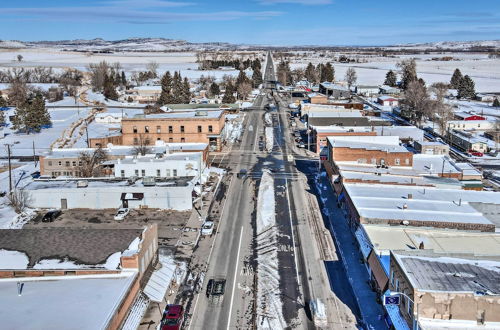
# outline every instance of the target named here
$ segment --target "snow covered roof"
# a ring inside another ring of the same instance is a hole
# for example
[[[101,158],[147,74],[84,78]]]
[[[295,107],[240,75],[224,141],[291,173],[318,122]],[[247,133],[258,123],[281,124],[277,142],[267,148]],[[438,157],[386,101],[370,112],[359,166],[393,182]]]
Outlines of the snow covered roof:
[[[113,161],[111,163],[131,164],[142,163],[150,163],[148,162],[160,163],[172,161],[194,161],[198,162],[202,156],[201,152],[187,153],[182,153],[166,154],[161,157],[156,157],[156,155],[134,156],[126,156],[126,158]]]
[[[142,234],[143,229],[80,229],[58,228],[40,228],[38,229],[25,229],[21,230],[11,229],[0,230],[0,269],[58,269],[95,268],[116,269],[119,267],[121,253],[127,250],[131,243]]]
[[[344,108],[345,111],[332,110],[331,112],[325,111],[310,111],[307,113],[309,117],[310,118],[314,118],[319,117],[326,118],[341,117],[339,118],[352,117],[361,117],[363,116],[360,110],[345,110]]]
[[[398,99],[393,97],[387,96],[379,96],[378,99],[382,101],[398,101]]]
[[[430,228],[423,229],[416,227],[402,227],[373,224],[362,224],[362,227],[367,235],[377,254],[389,254],[389,250],[412,250],[419,249],[420,244],[423,243],[424,249],[431,250],[438,253],[471,253],[477,256],[500,256],[500,236],[496,233],[474,232],[446,229],[446,230]]]
[[[448,174],[461,173],[461,170],[456,167],[454,162],[447,156],[439,155],[415,154],[413,156],[413,169],[418,172],[430,175],[435,174]]]
[[[483,295],[488,294],[500,295],[500,261],[481,260],[472,256],[460,258],[439,255],[439,254],[420,252],[416,253],[395,251],[393,255],[405,273],[414,288],[420,291],[463,292]]]
[[[125,272],[117,275],[83,276],[60,276],[37,278],[22,278],[0,279],[0,317],[3,328],[11,329],[80,329],[85,330],[106,329],[121,303],[126,296],[137,275],[135,272]],[[23,282],[22,294],[18,295],[18,282]]]
[[[30,190],[61,189],[76,189],[83,190],[88,189],[117,188],[121,188],[125,192],[130,189],[126,188],[132,188],[136,190],[143,191],[146,189],[159,189],[162,187],[183,187],[188,186],[192,178],[177,177],[175,178],[162,178],[161,181],[157,180],[155,186],[149,186],[143,185],[142,179],[138,180],[131,184],[127,180],[120,178],[102,178],[83,179],[87,182],[87,186],[78,188],[77,183],[81,180],[72,178],[64,179],[36,180],[25,186],[25,189]]]
[[[332,90],[348,91],[350,90],[341,85],[336,84],[329,82],[323,82],[319,85],[322,85],[324,88]]]
[[[408,185],[427,186],[441,187],[445,186],[449,189],[462,189],[462,185],[459,180],[452,178],[446,178],[425,176],[403,175],[387,174],[379,175],[375,173],[355,171],[349,171],[340,169],[341,176],[345,179],[367,181],[373,182],[388,183]]]
[[[494,228],[493,223],[484,215],[470,204],[470,202],[499,204],[498,194],[494,192],[478,191],[473,191],[427,187],[376,184],[344,183],[345,189],[360,216],[367,220],[372,219],[376,221],[385,220],[429,222],[460,223],[490,225]]]
[[[332,143],[333,147],[341,148],[340,147],[346,148],[357,149],[375,150],[382,151],[390,153],[394,153],[409,152],[404,146],[387,144],[373,143],[353,141],[347,141],[337,140]]]
[[[205,111],[203,110],[193,109],[193,111],[177,112],[165,113],[153,114],[141,116],[137,116],[131,119],[187,119],[198,118],[200,119],[209,118],[211,119],[220,118],[224,112],[223,110]]]

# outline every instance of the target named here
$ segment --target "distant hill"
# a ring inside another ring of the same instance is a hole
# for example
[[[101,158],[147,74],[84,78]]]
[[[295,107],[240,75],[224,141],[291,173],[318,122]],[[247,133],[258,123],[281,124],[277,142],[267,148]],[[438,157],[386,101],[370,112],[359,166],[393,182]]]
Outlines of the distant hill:
[[[482,41],[445,41],[428,43],[412,44],[404,44],[392,46],[390,47],[407,48],[430,49],[445,49],[466,50],[470,50],[482,48],[493,48],[500,49],[500,40],[486,40]]]

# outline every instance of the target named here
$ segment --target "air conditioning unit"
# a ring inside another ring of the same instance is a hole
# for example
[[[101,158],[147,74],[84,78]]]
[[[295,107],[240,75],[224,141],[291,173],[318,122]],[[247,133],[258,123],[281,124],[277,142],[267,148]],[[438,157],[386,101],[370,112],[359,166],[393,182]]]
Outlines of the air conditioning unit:
[[[88,181],[84,180],[80,180],[78,181],[77,182],[77,188],[84,188],[88,187]]]

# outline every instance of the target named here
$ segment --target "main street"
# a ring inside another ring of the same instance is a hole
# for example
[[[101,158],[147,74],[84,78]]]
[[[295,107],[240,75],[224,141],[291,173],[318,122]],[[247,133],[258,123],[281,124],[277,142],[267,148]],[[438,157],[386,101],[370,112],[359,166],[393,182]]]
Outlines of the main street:
[[[326,272],[324,261],[336,260],[334,243],[319,245],[318,232],[312,224],[315,212],[321,216],[314,197],[308,192],[307,178],[316,175],[317,162],[308,162],[299,172],[296,167],[295,158],[308,159],[295,146],[289,130],[287,115],[283,108],[285,104],[274,89],[276,77],[272,58],[269,52],[264,72],[264,87],[254,103],[253,109],[247,112],[244,125],[245,130],[241,139],[225,157],[224,163],[229,169],[232,178],[226,193],[226,201],[219,218],[216,237],[202,291],[195,300],[189,329],[250,329],[259,327],[256,302],[258,277],[256,260],[257,250],[255,240],[256,232],[255,223],[258,189],[263,170],[270,169],[274,178],[276,226],[278,232],[277,257],[276,263],[279,275],[279,287],[276,294],[282,305],[282,313],[287,327],[299,329],[315,329],[307,306],[310,300],[319,298],[326,305],[330,328],[355,328],[356,317],[351,310],[348,294],[340,298],[335,295]],[[208,279],[221,278],[226,280],[225,292],[222,302],[215,304],[205,296]],[[274,148],[270,153],[263,148],[266,109],[272,119],[274,134]],[[348,288],[349,284],[345,275],[336,277],[336,286]],[[326,259],[320,257],[322,248],[333,257]],[[248,170],[248,176],[240,177],[235,175],[242,169]],[[273,110],[265,106],[270,103],[276,105]],[[274,315],[265,315],[271,319]],[[321,227],[322,221],[318,220]]]

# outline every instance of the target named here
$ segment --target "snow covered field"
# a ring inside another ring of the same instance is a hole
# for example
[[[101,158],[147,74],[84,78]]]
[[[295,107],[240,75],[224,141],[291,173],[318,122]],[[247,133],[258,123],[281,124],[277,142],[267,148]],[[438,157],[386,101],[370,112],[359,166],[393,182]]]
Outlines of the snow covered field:
[[[464,75],[467,74],[475,81],[476,87],[476,91],[485,93],[492,92],[500,92],[500,59],[489,59],[486,54],[458,54],[444,54],[422,55],[390,57],[373,57],[363,58],[369,61],[366,63],[340,63],[332,62],[335,69],[335,76],[337,80],[343,80],[346,72],[349,67],[354,67],[357,73],[358,78],[357,83],[363,85],[380,85],[384,82],[387,71],[392,70],[397,70],[396,64],[403,59],[415,57],[417,64],[417,74],[429,84],[436,82],[449,82],[455,68],[459,68]],[[291,63],[291,68],[305,68],[309,62],[316,63],[329,61],[328,57],[322,58],[312,57],[296,61]],[[460,60],[454,61],[431,61],[430,59],[434,57],[442,57],[444,56],[451,56]]]

